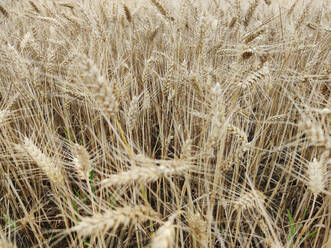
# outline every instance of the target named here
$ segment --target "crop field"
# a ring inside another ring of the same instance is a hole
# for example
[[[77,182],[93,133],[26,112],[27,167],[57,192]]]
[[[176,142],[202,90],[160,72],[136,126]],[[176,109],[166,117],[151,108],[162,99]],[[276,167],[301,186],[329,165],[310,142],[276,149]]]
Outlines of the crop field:
[[[207,248],[211,247],[228,248],[331,248],[331,2],[327,0],[252,0],[248,1],[234,0],[60,0],[0,0],[0,248],[52,247],[91,248]]]

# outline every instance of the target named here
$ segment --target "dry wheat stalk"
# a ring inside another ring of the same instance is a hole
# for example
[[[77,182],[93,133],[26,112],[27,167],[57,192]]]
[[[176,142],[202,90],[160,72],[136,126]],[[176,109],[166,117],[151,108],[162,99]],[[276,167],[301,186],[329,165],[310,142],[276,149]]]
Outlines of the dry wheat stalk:
[[[76,232],[81,236],[95,235],[99,233],[105,232],[110,229],[117,229],[118,226],[121,225],[127,226],[132,223],[143,222],[152,219],[156,217],[156,213],[151,209],[141,205],[131,207],[127,206],[113,210],[108,210],[101,214],[100,213],[96,214],[90,217],[83,217],[79,223],[79,224],[72,228],[71,231]]]
[[[88,180],[89,176],[89,173],[91,169],[91,163],[89,158],[89,154],[85,147],[82,146],[78,144],[74,144],[76,145],[74,146],[76,155],[73,161],[75,167],[80,177],[84,180]]]
[[[23,144],[24,149],[37,164],[40,168],[47,176],[54,185],[64,185],[64,177],[62,172],[58,165],[54,163],[54,162],[51,158],[47,156],[34,144],[32,140],[26,137],[25,138]]]
[[[170,248],[174,247],[175,231],[174,224],[173,226],[174,218],[176,216],[171,216],[168,221],[161,226],[156,232],[153,238],[152,237],[151,245],[150,243],[151,248]]]

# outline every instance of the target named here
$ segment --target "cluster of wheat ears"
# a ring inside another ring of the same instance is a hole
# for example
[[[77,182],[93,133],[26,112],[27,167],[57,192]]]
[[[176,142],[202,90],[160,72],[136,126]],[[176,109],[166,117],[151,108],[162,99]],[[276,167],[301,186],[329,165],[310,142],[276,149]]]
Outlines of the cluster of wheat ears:
[[[331,83],[330,78],[331,14],[329,1],[218,0],[202,1],[184,0],[171,2],[156,0],[124,1],[98,0],[28,0],[20,1],[0,0],[0,247],[144,247],[159,248],[182,247],[268,247],[272,248],[313,247],[331,247]]]

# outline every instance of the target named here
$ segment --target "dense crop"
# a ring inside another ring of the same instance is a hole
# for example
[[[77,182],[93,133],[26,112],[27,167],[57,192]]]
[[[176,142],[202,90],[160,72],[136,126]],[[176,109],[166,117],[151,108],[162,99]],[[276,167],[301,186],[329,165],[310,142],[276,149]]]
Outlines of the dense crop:
[[[330,22],[331,14],[329,1],[258,1],[184,0],[171,2],[156,0],[127,1],[85,0],[52,1],[48,0],[16,1],[0,0],[0,247],[269,247],[331,247],[331,108],[330,53],[331,43]]]

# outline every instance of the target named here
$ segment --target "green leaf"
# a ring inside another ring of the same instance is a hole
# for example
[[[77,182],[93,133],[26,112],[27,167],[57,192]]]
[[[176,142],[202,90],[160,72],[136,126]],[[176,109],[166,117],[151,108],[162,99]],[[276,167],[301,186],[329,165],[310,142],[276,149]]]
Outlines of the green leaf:
[[[295,234],[295,226],[292,215],[291,214],[288,208],[287,210],[287,214],[289,219],[290,227],[290,235],[293,239],[293,237]]]

